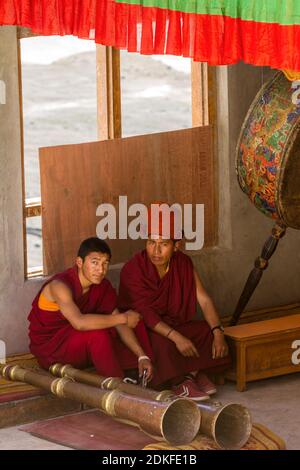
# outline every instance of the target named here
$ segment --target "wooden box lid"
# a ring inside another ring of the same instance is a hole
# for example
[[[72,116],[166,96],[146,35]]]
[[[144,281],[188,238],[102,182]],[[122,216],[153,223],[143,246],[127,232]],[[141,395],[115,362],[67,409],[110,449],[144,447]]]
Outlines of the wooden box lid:
[[[225,328],[225,334],[229,337],[238,340],[243,340],[249,338],[256,337],[262,335],[266,335],[274,333],[285,332],[296,329],[300,329],[300,314],[292,315],[268,320],[233,326]],[[299,338],[300,340],[300,333]]]

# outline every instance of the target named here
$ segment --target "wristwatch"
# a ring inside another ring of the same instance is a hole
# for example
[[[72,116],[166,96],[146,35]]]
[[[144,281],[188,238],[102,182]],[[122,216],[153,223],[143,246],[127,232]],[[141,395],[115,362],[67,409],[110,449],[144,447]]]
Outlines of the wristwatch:
[[[211,327],[211,332],[213,335],[214,330],[218,329],[224,333],[224,329],[222,325],[218,325],[212,328]]]

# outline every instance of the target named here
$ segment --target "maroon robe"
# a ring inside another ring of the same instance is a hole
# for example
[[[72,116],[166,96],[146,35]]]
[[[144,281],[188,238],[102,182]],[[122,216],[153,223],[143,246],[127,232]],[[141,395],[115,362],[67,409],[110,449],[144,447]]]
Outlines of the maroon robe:
[[[99,285],[92,285],[87,293],[83,294],[76,266],[54,276],[44,284],[32,303],[32,309],[28,317],[29,323],[30,351],[36,356],[40,365],[45,368],[56,362],[69,363],[75,367],[82,368],[93,365],[101,375],[122,377],[124,369],[137,367],[137,359],[131,351],[120,341],[115,328],[109,328],[96,330],[82,331],[75,330],[69,322],[60,311],[49,311],[40,309],[38,303],[40,294],[45,285],[55,279],[65,283],[70,288],[75,303],[82,313],[111,314],[117,305],[117,298],[115,290],[107,279],[103,279]],[[145,350],[146,354],[151,355],[151,350],[144,325],[141,320],[134,331]]]
[[[181,251],[173,252],[168,271],[161,280],[156,268],[149,258],[145,250],[136,255],[126,263],[121,272],[118,305],[121,310],[133,309],[141,313],[147,327],[154,356],[155,373],[152,385],[157,385],[172,379],[179,379],[189,372],[202,370],[213,373],[224,370],[230,362],[230,358],[212,359],[212,352],[213,337],[207,321],[195,320],[197,300],[192,260]],[[177,349],[173,342],[152,330],[161,320],[192,341],[199,352],[199,357],[184,357]]]

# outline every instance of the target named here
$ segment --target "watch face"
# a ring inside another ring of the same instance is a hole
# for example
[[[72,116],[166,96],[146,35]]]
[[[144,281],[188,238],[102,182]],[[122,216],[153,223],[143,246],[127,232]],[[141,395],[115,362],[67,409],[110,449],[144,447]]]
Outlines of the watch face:
[[[213,331],[217,330],[218,329],[223,332],[224,332],[224,330],[223,326],[220,325],[218,326],[214,328],[213,327]]]
[[[213,328],[212,329],[211,331],[213,332],[217,330],[219,330],[223,332],[224,332],[224,328],[220,325],[217,326]]]

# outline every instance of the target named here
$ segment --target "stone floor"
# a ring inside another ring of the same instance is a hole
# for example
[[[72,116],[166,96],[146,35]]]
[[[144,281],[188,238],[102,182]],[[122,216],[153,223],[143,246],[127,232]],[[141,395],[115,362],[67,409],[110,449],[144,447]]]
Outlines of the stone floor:
[[[219,388],[219,393],[215,396],[223,403],[233,402],[240,403],[246,406],[251,413],[253,422],[257,422],[263,424],[284,439],[289,450],[300,450],[300,373],[297,374],[258,381],[247,384],[247,390],[241,393],[235,390],[235,384],[229,382]]]
[[[268,427],[286,441],[287,449],[292,450],[300,450],[300,373],[292,375],[259,381],[248,384],[247,390],[242,393],[236,391],[233,383],[228,382],[223,386],[219,386],[218,393],[215,397],[219,401],[224,403],[233,402],[244,404],[250,410],[254,422],[258,422]],[[0,449],[25,450],[59,450],[68,448],[34,437],[25,432],[19,430],[17,426],[12,428],[0,429]]]

